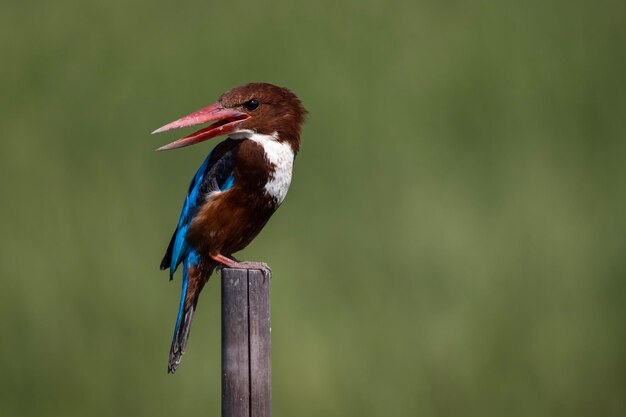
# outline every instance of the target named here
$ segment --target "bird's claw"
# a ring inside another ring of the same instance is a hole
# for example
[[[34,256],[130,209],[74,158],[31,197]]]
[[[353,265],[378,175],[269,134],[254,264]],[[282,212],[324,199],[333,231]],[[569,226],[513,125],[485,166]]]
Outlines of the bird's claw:
[[[258,270],[262,272],[264,276],[264,280],[270,278],[271,276],[271,269],[266,263],[262,262],[241,262],[240,264],[242,268],[244,268],[250,270]]]
[[[238,261],[236,258],[232,257],[232,259],[225,257],[221,255],[217,255],[213,258],[220,263],[214,268],[221,273],[224,268],[230,268],[250,270],[258,270],[263,273],[264,281],[271,277],[271,269],[266,263],[262,262],[258,262]]]

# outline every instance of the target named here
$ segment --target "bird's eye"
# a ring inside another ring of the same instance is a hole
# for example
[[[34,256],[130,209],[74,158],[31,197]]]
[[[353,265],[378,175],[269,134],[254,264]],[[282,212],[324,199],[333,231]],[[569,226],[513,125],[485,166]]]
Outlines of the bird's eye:
[[[252,111],[256,109],[259,105],[260,104],[258,100],[256,99],[252,99],[244,103],[244,106],[247,110]]]

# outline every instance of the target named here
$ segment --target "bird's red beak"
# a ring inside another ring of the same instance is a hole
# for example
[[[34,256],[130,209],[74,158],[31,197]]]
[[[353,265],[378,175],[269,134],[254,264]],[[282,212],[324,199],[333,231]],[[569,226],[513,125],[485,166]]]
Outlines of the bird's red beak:
[[[169,150],[183,147],[198,143],[221,135],[225,135],[235,131],[239,123],[251,117],[249,114],[226,108],[219,103],[211,105],[168,124],[152,132],[153,134],[184,127],[196,125],[212,121],[216,122],[205,128],[157,149],[157,151]]]

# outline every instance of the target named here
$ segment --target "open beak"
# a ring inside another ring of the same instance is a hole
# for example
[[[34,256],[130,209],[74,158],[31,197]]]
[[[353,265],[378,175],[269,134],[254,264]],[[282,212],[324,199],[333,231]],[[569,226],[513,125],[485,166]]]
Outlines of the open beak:
[[[174,129],[206,123],[212,121],[216,121],[209,126],[157,149],[157,151],[161,151],[175,149],[198,143],[213,138],[217,136],[226,135],[236,130],[239,123],[251,117],[249,114],[226,108],[219,103],[216,103],[211,105],[168,124],[152,132],[152,134],[158,133]]]

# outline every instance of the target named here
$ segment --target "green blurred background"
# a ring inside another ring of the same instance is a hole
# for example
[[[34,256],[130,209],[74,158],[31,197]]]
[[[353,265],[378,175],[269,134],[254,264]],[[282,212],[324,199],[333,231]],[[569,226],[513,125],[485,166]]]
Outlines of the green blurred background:
[[[249,81],[267,81],[294,89],[310,112],[288,200],[241,258],[267,261],[272,267],[273,404],[275,416],[623,416],[626,411],[626,3],[622,1],[447,1],[193,2],[105,0],[28,2],[5,0],[0,17],[1,73],[0,216],[0,416],[220,416],[219,279],[211,280],[202,298],[188,349],[178,374],[166,375],[166,362],[180,291],[180,279],[172,283],[157,268],[175,225],[189,180],[215,141],[165,154],[152,151],[177,135],[149,136],[151,130],[214,101],[222,91]]]

